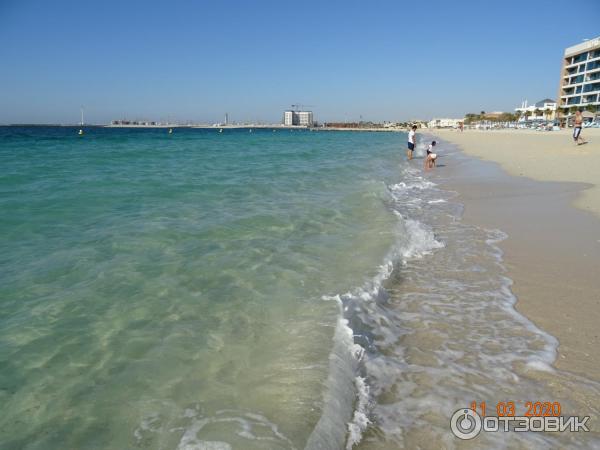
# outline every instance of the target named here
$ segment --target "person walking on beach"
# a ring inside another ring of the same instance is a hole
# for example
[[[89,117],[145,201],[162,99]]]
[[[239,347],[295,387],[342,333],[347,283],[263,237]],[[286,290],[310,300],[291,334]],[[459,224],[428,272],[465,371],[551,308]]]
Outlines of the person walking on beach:
[[[408,160],[412,160],[415,147],[416,139],[416,132],[417,126],[413,125],[411,130],[408,134],[408,143],[407,156]]]
[[[583,118],[581,110],[577,110],[575,114],[573,134],[573,138],[576,145],[579,145],[587,143],[581,136],[582,127],[583,123]]]

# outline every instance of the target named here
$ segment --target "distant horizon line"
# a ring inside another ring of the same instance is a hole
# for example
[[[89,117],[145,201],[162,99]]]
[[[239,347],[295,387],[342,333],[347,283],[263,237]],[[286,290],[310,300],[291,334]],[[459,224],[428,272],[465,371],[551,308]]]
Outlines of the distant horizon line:
[[[287,128],[303,128],[306,126],[295,125],[287,126],[279,122],[236,122],[227,124],[219,123],[205,123],[201,122],[193,123],[169,123],[157,122],[153,125],[147,124],[127,124],[127,125],[107,123],[62,123],[40,122],[18,122],[14,123],[0,123],[0,126],[6,127],[17,126],[43,126],[66,127],[95,127],[118,128],[144,128],[179,127],[196,127],[219,128],[250,126],[286,127]],[[363,120],[339,120],[317,121],[315,122],[321,124],[330,123],[358,123],[385,124],[392,123],[396,124],[411,123],[428,122],[434,119],[410,119],[412,120],[399,121],[385,120],[381,121]]]

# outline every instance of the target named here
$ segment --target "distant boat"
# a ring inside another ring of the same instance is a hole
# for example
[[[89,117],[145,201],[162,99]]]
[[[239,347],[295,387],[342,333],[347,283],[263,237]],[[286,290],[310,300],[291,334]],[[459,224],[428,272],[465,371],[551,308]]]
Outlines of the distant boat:
[[[254,131],[251,129],[248,131],[251,133]]]
[[[223,131],[223,130],[221,127],[219,130],[219,133],[222,133]]]
[[[78,133],[78,135],[84,135],[83,129],[80,129]]]
[[[168,132],[168,134],[172,134],[173,133],[173,129],[171,127]]]

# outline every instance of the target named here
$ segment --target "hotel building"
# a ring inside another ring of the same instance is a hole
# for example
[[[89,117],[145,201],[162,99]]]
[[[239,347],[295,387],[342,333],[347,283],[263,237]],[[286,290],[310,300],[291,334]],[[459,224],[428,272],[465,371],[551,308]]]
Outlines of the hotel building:
[[[600,37],[566,48],[565,48],[560,77],[560,84],[558,96],[558,107],[561,114],[573,113],[577,109],[589,110],[593,112],[600,109]]]
[[[532,105],[528,105],[527,99],[520,106],[514,110],[520,114],[519,122],[523,122],[529,120],[554,120],[556,117],[557,102],[554,100],[548,98],[539,101]]]
[[[434,118],[427,123],[427,128],[459,128],[460,124],[464,122],[464,119],[437,118]]]
[[[313,126],[313,115],[312,111],[285,111],[284,113],[283,124],[286,126],[304,126],[309,127]]]

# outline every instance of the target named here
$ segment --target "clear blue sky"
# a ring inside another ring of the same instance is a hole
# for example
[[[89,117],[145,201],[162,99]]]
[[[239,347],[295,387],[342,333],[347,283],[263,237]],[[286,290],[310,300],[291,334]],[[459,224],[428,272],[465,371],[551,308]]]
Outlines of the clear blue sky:
[[[233,120],[281,121],[282,111],[294,103],[311,104],[317,120],[398,120],[462,115],[467,112],[511,110],[525,97],[532,101],[556,96],[563,48],[600,35],[600,0],[580,0],[561,4],[547,1],[444,2],[356,1],[289,2],[281,1],[127,1],[0,0],[0,123],[31,122],[77,123],[80,105],[85,105],[87,122],[104,123],[116,117],[216,121],[227,111]]]

